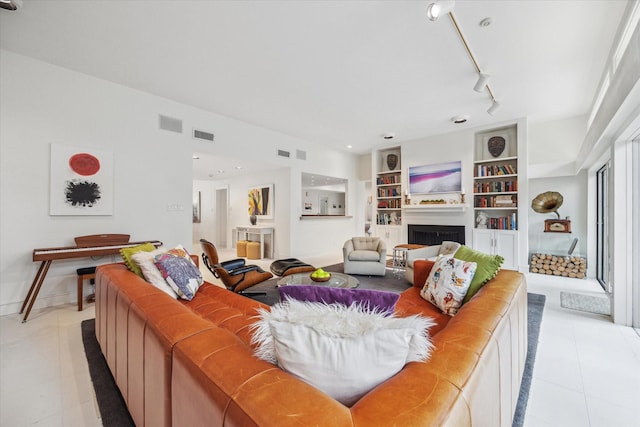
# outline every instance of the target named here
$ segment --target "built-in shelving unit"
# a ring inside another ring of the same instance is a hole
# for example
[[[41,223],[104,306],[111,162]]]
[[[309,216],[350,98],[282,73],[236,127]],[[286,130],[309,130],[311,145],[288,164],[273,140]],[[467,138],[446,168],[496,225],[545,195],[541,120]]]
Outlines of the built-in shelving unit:
[[[392,248],[402,242],[402,212],[404,199],[402,188],[403,179],[401,157],[401,147],[395,146],[374,151],[372,156],[373,186],[373,193],[376,221],[374,234],[385,241],[387,248]]]
[[[402,180],[400,148],[398,147],[378,151],[379,158],[376,176],[376,225],[401,225],[403,197],[402,199]]]
[[[482,228],[508,230],[518,230],[518,171],[517,138],[516,128],[513,126],[505,128],[482,132],[476,135],[475,148],[473,200],[475,214],[476,228]]]
[[[517,126],[514,125],[480,132],[475,135],[475,150],[473,193],[473,204],[475,223],[475,227],[473,231],[473,245],[475,249],[483,252],[502,255],[504,259],[503,268],[512,269],[517,269],[519,248],[518,215],[519,191],[518,185],[519,175],[518,167],[519,163],[518,153]]]

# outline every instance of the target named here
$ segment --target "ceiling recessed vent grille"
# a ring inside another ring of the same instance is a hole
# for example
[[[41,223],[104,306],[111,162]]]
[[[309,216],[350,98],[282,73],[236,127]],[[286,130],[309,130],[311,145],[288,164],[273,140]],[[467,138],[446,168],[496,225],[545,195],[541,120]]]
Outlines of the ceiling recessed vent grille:
[[[170,117],[161,115],[159,115],[159,128],[165,130],[180,133],[182,133],[182,120],[175,118]]]
[[[296,150],[296,158],[300,160],[306,160],[306,151],[297,149],[299,150]]]
[[[195,129],[193,131],[193,138],[200,139],[212,142],[214,141],[214,134],[209,132],[208,132]]]
[[[290,153],[291,152],[279,149],[277,151],[277,155],[281,157],[290,158]]]

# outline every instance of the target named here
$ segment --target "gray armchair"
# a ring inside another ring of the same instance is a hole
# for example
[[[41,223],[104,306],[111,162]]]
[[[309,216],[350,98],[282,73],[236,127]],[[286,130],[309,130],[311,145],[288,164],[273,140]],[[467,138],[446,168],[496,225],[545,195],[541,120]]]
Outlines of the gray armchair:
[[[423,248],[408,250],[406,260],[405,277],[409,282],[413,284],[414,273],[413,264],[415,260],[420,259],[435,260],[440,255],[449,255],[454,254],[460,248],[461,244],[457,242],[448,241],[444,241],[439,245],[427,246]]]
[[[386,245],[384,241],[377,237],[353,237],[345,242],[343,248],[344,272],[348,274],[367,275],[374,275],[381,276],[385,275],[386,267]]]

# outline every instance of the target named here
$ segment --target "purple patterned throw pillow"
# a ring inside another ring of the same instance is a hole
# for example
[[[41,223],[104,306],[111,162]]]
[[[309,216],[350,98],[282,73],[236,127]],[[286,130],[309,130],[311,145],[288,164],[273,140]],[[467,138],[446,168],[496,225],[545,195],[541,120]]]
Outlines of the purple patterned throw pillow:
[[[155,256],[155,264],[167,282],[180,298],[190,300],[194,297],[198,289],[203,282],[202,276],[198,269],[190,259],[168,253]]]
[[[397,293],[363,289],[354,289],[334,288],[310,285],[292,285],[278,287],[281,301],[288,299],[292,299],[301,301],[318,302],[323,302],[327,304],[338,303],[348,306],[355,304],[360,304],[366,309],[388,315],[393,313],[399,297]]]

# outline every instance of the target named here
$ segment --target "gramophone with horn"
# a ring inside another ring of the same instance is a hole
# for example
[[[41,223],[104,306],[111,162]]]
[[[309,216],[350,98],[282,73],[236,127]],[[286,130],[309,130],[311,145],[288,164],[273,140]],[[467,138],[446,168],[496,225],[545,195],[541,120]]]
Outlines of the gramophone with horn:
[[[565,219],[560,219],[560,215],[557,211],[563,202],[563,196],[557,192],[549,191],[540,194],[533,199],[531,205],[532,208],[535,212],[543,214],[550,213],[555,213],[558,219],[549,219],[545,220],[545,232],[552,232],[571,233],[571,222],[568,217]]]

